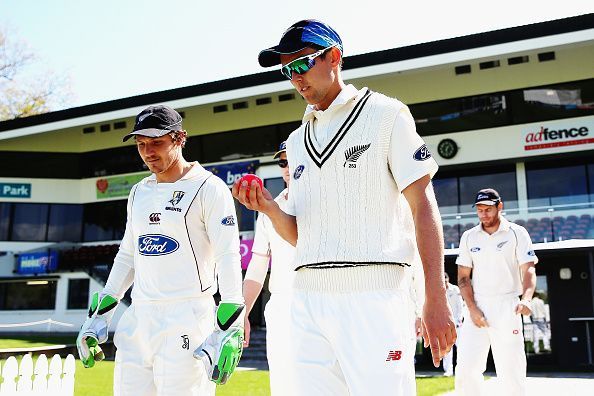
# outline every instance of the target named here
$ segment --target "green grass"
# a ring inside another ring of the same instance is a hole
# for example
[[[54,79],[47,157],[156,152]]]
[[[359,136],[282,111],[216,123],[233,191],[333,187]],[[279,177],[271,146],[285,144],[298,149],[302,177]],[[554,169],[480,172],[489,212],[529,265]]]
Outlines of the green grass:
[[[75,396],[107,396],[112,395],[114,362],[110,361],[105,361],[98,363],[93,369],[85,369],[80,361],[76,359],[75,390]],[[232,377],[226,385],[217,387],[216,396],[270,396],[268,371],[256,370],[242,370],[234,373]],[[454,386],[454,381],[453,377],[444,377],[439,376],[435,377],[416,378],[418,396],[431,396],[453,390]]]
[[[105,396],[112,395],[114,362],[110,361],[99,362],[93,369],[85,369],[80,361],[76,359],[75,390],[75,396]],[[268,371],[248,370],[234,372],[232,377],[226,385],[217,387],[216,396],[270,396]],[[21,338],[13,337],[9,339],[0,339],[0,349],[30,347],[63,344],[72,344],[76,341],[74,336],[56,336],[52,337],[36,336],[27,336]],[[454,386],[454,378],[437,376],[431,377],[416,378],[418,396],[431,396],[453,390]],[[52,358],[53,353],[47,357]]]

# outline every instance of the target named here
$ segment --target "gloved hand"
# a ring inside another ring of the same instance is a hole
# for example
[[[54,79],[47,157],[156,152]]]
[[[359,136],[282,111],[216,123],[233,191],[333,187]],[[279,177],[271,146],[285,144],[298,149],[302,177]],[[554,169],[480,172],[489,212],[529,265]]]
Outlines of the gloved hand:
[[[91,304],[88,312],[88,316],[79,333],[76,341],[79,357],[85,368],[89,368],[94,366],[96,362],[103,360],[105,356],[99,345],[107,341],[109,324],[119,302],[116,298],[108,294],[100,296],[100,293],[94,293]]]
[[[245,311],[245,305],[243,304],[221,302],[218,307],[216,314],[216,322],[215,331],[210,335],[206,339],[193,353],[194,357],[203,361],[209,379],[217,384],[225,384],[230,377],[237,365],[241,356],[243,348],[243,326]]]

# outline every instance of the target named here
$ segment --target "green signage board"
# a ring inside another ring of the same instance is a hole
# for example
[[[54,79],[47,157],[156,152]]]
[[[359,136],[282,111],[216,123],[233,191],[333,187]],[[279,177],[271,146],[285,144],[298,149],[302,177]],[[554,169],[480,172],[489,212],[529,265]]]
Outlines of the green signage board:
[[[113,198],[120,197],[127,197],[133,185],[149,175],[149,173],[141,173],[143,174],[138,174],[123,176],[116,176],[103,178],[96,180],[96,195],[97,199]]]

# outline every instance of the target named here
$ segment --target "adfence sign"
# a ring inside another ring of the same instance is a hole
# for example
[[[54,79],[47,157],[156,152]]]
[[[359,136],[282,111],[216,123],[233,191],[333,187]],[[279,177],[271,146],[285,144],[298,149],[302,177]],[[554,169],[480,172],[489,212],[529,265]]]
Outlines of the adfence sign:
[[[5,198],[31,198],[31,183],[0,183],[0,197]]]
[[[18,256],[17,265],[17,274],[32,274],[49,273],[57,269],[58,251],[50,251],[49,253],[45,252],[22,254]]]

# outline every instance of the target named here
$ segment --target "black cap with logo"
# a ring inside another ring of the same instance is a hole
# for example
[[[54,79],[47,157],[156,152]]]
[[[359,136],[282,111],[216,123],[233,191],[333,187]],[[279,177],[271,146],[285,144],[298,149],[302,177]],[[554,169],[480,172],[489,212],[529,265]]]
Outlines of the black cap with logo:
[[[481,189],[477,194],[475,198],[475,202],[473,206],[480,205],[496,205],[501,202],[501,198],[498,192],[490,187],[485,189]]]
[[[133,131],[126,135],[123,139],[124,143],[133,136],[138,135],[149,137],[160,137],[174,131],[178,131],[182,130],[182,117],[176,110],[164,105],[156,105],[145,108],[142,112],[137,115]]]

